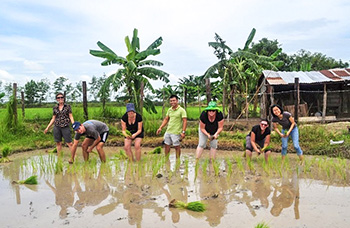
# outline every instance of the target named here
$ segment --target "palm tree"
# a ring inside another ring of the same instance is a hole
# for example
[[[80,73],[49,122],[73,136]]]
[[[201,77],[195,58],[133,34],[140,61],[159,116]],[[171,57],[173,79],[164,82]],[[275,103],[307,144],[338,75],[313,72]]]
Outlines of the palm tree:
[[[134,103],[137,111],[142,114],[143,106],[145,101],[145,107],[147,111],[156,112],[153,103],[148,100],[144,97],[145,88],[151,91],[155,91],[148,79],[157,80],[161,80],[169,83],[169,74],[161,70],[154,68],[154,66],[161,66],[164,64],[155,60],[145,60],[151,55],[156,55],[160,54],[160,49],[157,48],[162,44],[162,37],[160,37],[151,44],[146,50],[140,51],[140,44],[138,36],[138,30],[134,29],[131,43],[128,36],[126,36],[125,41],[128,50],[128,54],[125,58],[118,55],[105,45],[99,41],[97,43],[101,50],[90,50],[91,55],[105,59],[100,65],[105,66],[115,64],[122,66],[117,71],[106,79],[105,83],[113,86],[116,91],[124,85],[126,89],[126,96],[118,98],[122,100]]]

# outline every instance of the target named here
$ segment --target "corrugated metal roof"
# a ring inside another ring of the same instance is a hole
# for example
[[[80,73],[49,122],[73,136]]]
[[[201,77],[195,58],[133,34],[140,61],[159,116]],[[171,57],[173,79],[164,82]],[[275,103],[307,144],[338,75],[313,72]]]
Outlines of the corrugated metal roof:
[[[297,72],[293,71],[293,72],[278,71],[264,70],[263,74],[267,81],[271,85],[279,85],[294,84],[295,78],[299,78],[299,84],[307,84],[331,82],[337,82],[346,80],[350,80],[350,69],[333,69],[331,70],[314,71],[306,72],[299,71]]]

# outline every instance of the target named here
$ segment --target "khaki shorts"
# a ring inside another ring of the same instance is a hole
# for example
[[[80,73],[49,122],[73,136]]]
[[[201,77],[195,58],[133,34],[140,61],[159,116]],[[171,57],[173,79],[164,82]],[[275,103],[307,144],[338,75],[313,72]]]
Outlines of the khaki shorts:
[[[165,133],[164,138],[164,143],[167,145],[180,146],[180,142],[181,136],[180,134],[175,134]]]

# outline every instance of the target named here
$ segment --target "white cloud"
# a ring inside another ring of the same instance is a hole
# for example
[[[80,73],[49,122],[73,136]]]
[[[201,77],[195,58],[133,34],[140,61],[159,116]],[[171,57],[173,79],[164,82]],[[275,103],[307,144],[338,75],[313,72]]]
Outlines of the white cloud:
[[[0,68],[0,80],[6,82],[10,82],[14,80],[14,77],[8,72],[4,70],[1,70]]]

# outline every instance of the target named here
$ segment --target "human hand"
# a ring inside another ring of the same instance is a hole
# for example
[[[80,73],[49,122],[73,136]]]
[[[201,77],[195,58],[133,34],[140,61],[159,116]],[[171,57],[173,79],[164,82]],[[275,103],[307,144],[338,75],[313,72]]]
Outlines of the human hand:
[[[158,135],[159,135],[162,129],[160,128],[159,128],[156,133]]]
[[[181,135],[180,133],[181,139],[185,138],[185,133],[181,133]]]
[[[44,134],[46,134],[48,130],[48,129],[47,127],[44,131]]]

